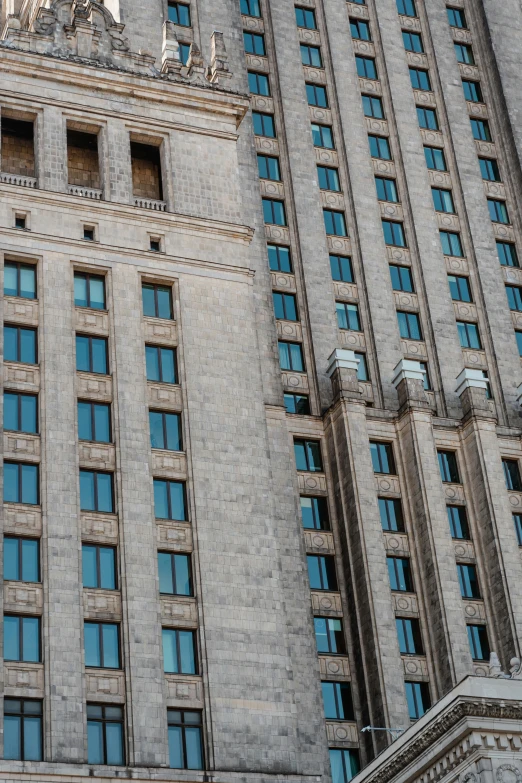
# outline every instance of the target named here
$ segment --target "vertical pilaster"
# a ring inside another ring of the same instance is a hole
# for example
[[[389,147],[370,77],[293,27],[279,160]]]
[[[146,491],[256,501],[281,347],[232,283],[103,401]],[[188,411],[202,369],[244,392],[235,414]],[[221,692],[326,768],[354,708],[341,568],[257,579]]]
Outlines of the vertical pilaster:
[[[50,253],[43,260],[41,297],[44,303],[40,328],[40,359],[42,386],[40,403],[42,442],[41,487],[43,518],[42,551],[46,565],[44,585],[43,645],[46,679],[46,695],[45,708],[49,759],[55,762],[82,763],[85,759],[84,720],[84,683],[81,559],[81,537],[79,523],[79,467],[76,440],[75,361],[73,309],[71,293],[73,285],[72,270],[68,262]]]
[[[109,159],[109,186],[105,195],[108,200],[125,204],[133,204],[132,168],[131,163],[129,130],[123,121],[109,117],[107,124],[107,142],[104,146],[108,153]]]
[[[114,333],[117,466],[116,499],[120,531],[123,583],[122,587],[123,621],[122,636],[127,687],[127,713],[130,727],[129,741],[134,765],[155,767],[167,764],[168,754],[161,638],[161,626],[157,564],[156,532],[150,463],[150,448],[144,362],[144,341],[141,326],[141,298],[140,279],[137,274],[130,274],[125,264],[114,269],[112,279],[115,329]]]
[[[67,152],[66,121],[61,107],[48,105],[43,109],[43,133],[38,132],[34,140],[38,139],[37,161],[43,161],[43,175],[40,181],[41,189],[59,192],[67,192]]]

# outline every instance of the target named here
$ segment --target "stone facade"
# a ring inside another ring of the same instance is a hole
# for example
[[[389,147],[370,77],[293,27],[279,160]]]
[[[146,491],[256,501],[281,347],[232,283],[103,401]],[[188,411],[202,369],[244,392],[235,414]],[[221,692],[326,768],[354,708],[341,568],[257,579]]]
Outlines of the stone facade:
[[[520,421],[522,332],[521,142],[517,100],[522,9],[518,2],[419,0],[190,0],[181,10],[165,0],[3,0],[0,48],[0,240],[6,280],[1,312],[10,337],[1,381],[9,400],[2,437],[4,462],[38,471],[38,494],[31,497],[9,477],[0,519],[4,537],[39,542],[40,579],[4,578],[1,600],[5,616],[40,619],[40,650],[34,660],[21,653],[0,658],[0,680],[5,698],[41,704],[41,761],[12,757],[12,734],[5,740],[0,699],[0,780],[76,783],[83,779],[261,781],[347,783],[359,768],[378,783],[448,778],[463,783],[521,783],[518,682],[487,677],[490,648],[506,663],[522,646],[522,426]],[[93,706],[123,710],[123,765],[93,763],[88,709]],[[183,710],[201,718],[202,769],[170,768],[173,752],[167,717]],[[87,664],[85,622],[117,625],[119,666]],[[113,587],[84,585],[82,546],[113,547],[117,574]],[[192,586],[182,594],[160,593],[158,552],[190,556]],[[162,634],[185,631],[195,640],[192,671],[165,671]],[[86,439],[79,430],[78,401],[110,407],[110,437]],[[178,450],[150,441],[149,412],[178,415],[183,439]],[[27,429],[12,413],[12,394],[37,396],[38,426]],[[158,513],[162,483],[183,484],[184,513]],[[80,492],[80,474],[113,487],[110,508]],[[103,302],[83,301],[74,286],[92,279],[105,290]],[[389,731],[361,731],[366,726],[406,731],[391,750]],[[32,361],[18,353],[32,334],[36,348]],[[105,371],[91,364],[95,351],[105,351]],[[83,344],[91,353],[85,366],[79,362]],[[22,281],[35,275],[34,293]],[[403,752],[412,764],[399,769]]]

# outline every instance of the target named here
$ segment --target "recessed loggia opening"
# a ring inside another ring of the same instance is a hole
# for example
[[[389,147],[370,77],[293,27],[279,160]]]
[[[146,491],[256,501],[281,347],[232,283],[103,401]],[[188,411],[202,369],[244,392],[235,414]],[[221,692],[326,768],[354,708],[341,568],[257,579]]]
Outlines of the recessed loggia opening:
[[[162,173],[161,150],[160,146],[131,140],[131,158],[134,204],[139,207],[162,211],[166,211],[166,204],[164,200],[163,177]]]
[[[99,160],[98,143],[98,133],[67,127],[67,134],[68,191],[72,194],[98,200],[102,198],[102,191]]]
[[[34,121],[2,115],[1,120],[1,168],[0,179],[3,183],[29,187],[36,187],[35,169],[34,126]]]

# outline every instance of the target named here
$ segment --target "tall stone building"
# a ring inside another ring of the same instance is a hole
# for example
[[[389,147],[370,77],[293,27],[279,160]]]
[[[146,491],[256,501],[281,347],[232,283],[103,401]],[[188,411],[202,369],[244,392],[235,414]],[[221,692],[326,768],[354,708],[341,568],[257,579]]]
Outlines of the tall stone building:
[[[266,783],[346,783],[366,766],[370,782],[456,779],[465,758],[467,783],[519,783],[522,779],[521,684],[504,683],[511,656],[520,654],[522,639],[522,368],[522,128],[520,109],[522,6],[518,0],[111,0],[3,0],[0,48],[0,230],[3,261],[3,640],[0,662],[0,780],[9,783],[77,783],[85,779]],[[389,741],[406,729],[394,752]],[[492,649],[501,661],[489,670]]]

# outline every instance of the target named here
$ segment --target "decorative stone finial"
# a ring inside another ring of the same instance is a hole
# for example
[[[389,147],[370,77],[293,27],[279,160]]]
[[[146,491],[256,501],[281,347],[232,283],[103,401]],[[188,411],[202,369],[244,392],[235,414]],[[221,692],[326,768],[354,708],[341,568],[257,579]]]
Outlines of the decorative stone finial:
[[[460,396],[466,388],[475,388],[485,390],[487,389],[487,385],[488,379],[484,377],[482,370],[476,370],[468,368],[464,368],[457,378],[456,381],[456,394]]]
[[[327,374],[331,380],[334,397],[336,399],[340,398],[348,400],[362,402],[362,397],[357,376],[357,371],[360,360],[353,351],[344,349],[336,349],[330,356],[328,362]]]
[[[403,359],[396,365],[392,378],[392,383],[397,390],[400,408],[401,411],[408,409],[429,409],[429,402],[424,389],[424,378],[427,372],[418,361]]]
[[[174,24],[170,21],[166,21],[163,26],[163,37],[162,60],[162,65],[161,72],[169,74],[179,74],[182,67],[182,63],[180,57],[180,49]]]
[[[522,680],[522,663],[519,658],[515,657],[510,660],[510,673],[508,674],[503,671],[498,656],[493,650],[490,655],[489,668],[489,677],[500,679],[509,679]]]
[[[228,64],[228,57],[225,46],[223,33],[218,31],[214,31],[211,36],[211,62],[209,72],[209,78],[212,83],[218,83],[219,79],[227,79],[231,77]]]
[[[402,359],[396,366],[394,369],[394,373],[391,381],[396,389],[402,380],[416,380],[424,383],[424,377],[426,374],[426,370],[422,368],[420,362],[406,359]]]

